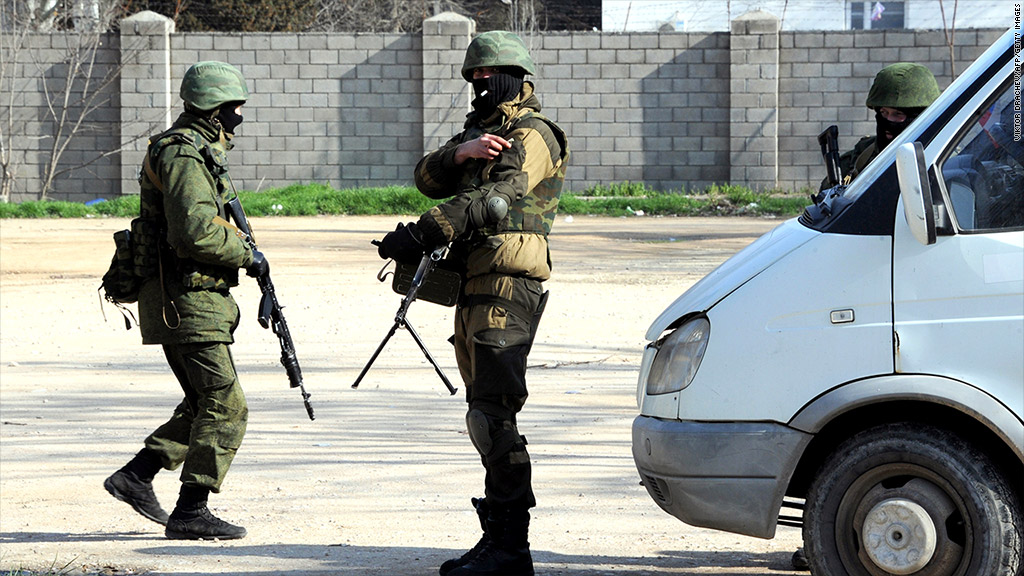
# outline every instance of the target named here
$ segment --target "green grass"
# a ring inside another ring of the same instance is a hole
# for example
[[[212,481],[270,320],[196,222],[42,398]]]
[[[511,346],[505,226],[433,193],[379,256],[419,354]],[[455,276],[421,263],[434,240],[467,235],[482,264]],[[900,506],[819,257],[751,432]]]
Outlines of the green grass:
[[[558,210],[563,214],[614,216],[688,216],[739,215],[788,217],[799,214],[808,203],[808,191],[785,193],[779,190],[759,192],[740,186],[716,185],[696,193],[682,191],[656,191],[641,183],[624,183],[595,186],[583,191],[563,193]],[[423,213],[438,202],[425,197],[413,187],[399,186],[337,190],[322,184],[296,184],[288,187],[258,192],[241,191],[239,195],[248,216],[373,215],[413,215]],[[139,211],[138,195],[129,195],[87,205],[73,202],[53,201],[28,201],[17,204],[0,204],[0,218],[40,218],[135,217]]]

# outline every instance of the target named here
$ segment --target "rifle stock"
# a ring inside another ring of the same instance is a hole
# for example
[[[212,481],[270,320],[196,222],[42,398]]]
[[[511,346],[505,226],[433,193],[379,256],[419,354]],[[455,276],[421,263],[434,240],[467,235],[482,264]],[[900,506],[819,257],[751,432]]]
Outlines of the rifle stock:
[[[262,293],[258,314],[258,321],[263,328],[271,328],[273,333],[278,337],[281,350],[280,362],[284,366],[291,388],[299,388],[307,414],[311,421],[315,419],[314,412],[310,402],[310,395],[304,388],[301,370],[295,351],[295,346],[283,313],[283,309],[276,297],[276,292],[268,272],[256,279]],[[238,196],[236,195],[225,204],[225,211],[253,250],[258,248]]]

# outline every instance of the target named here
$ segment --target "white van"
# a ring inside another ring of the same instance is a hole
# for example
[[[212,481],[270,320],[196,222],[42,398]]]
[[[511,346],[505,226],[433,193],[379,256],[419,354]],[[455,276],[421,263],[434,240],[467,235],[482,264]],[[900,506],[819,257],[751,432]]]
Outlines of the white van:
[[[1024,574],[1024,143],[1021,139],[1020,37],[1011,30],[992,46],[844,190],[838,187],[798,218],[785,222],[734,256],[679,297],[649,328],[638,386],[639,415],[633,423],[632,452],[644,485],[656,504],[688,524],[765,538],[773,538],[778,524],[800,526],[813,574],[824,576],[904,574],[924,575],[1011,576]]]

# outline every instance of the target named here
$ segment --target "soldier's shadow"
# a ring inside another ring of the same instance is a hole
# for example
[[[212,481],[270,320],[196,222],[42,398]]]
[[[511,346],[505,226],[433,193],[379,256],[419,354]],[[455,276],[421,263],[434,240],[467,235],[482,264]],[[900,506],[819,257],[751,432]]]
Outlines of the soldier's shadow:
[[[155,540],[165,540],[164,535],[151,532],[138,531],[140,532],[101,532],[80,534],[63,532],[0,532],[0,543],[62,542],[95,542],[118,541]]]
[[[267,558],[282,560],[310,560],[310,567],[276,573],[286,576],[324,576],[345,573],[376,575],[434,574],[442,561],[459,555],[463,551],[436,548],[400,547],[375,547],[340,545],[312,545],[222,546],[209,543],[195,543],[138,548],[139,553],[160,556],[221,556]],[[556,573],[562,576],[606,575],[611,572],[633,576],[662,576],[669,574],[706,573],[706,568],[719,568],[714,573],[720,576],[752,574],[751,568],[762,570],[766,574],[794,572],[790,565],[791,552],[758,553],[737,551],[691,551],[681,550],[659,551],[656,556],[638,557],[564,554],[535,548],[531,551],[537,573]],[[263,574],[263,571],[233,572],[240,576]],[[187,574],[175,572],[175,576],[201,576],[201,573]]]

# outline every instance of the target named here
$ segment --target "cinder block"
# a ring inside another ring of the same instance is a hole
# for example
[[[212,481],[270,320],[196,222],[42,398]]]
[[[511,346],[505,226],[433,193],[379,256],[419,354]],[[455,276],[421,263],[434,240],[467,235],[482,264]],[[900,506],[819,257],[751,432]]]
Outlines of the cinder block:
[[[310,50],[308,54],[308,59],[311,64],[334,64],[338,63],[338,50],[318,49],[320,50]]]
[[[356,50],[363,50],[378,51],[384,48],[384,42],[381,36],[373,34],[360,34],[356,36]]]
[[[609,34],[602,34],[601,39],[601,48],[607,50],[617,50],[630,48],[630,39],[633,34],[620,34],[613,33]]]
[[[601,35],[597,33],[577,33],[570,36],[564,36],[563,38],[568,39],[572,49],[577,50],[595,50],[601,48]],[[554,47],[549,45],[546,39],[544,46],[546,50]],[[552,43],[557,45],[557,42]]]
[[[884,46],[885,35],[885,31],[860,31],[860,33],[855,36],[854,42],[854,46],[860,48],[875,48]]]
[[[822,32],[803,32],[794,35],[794,46],[798,48],[823,48],[825,45],[825,37],[826,33]]]

